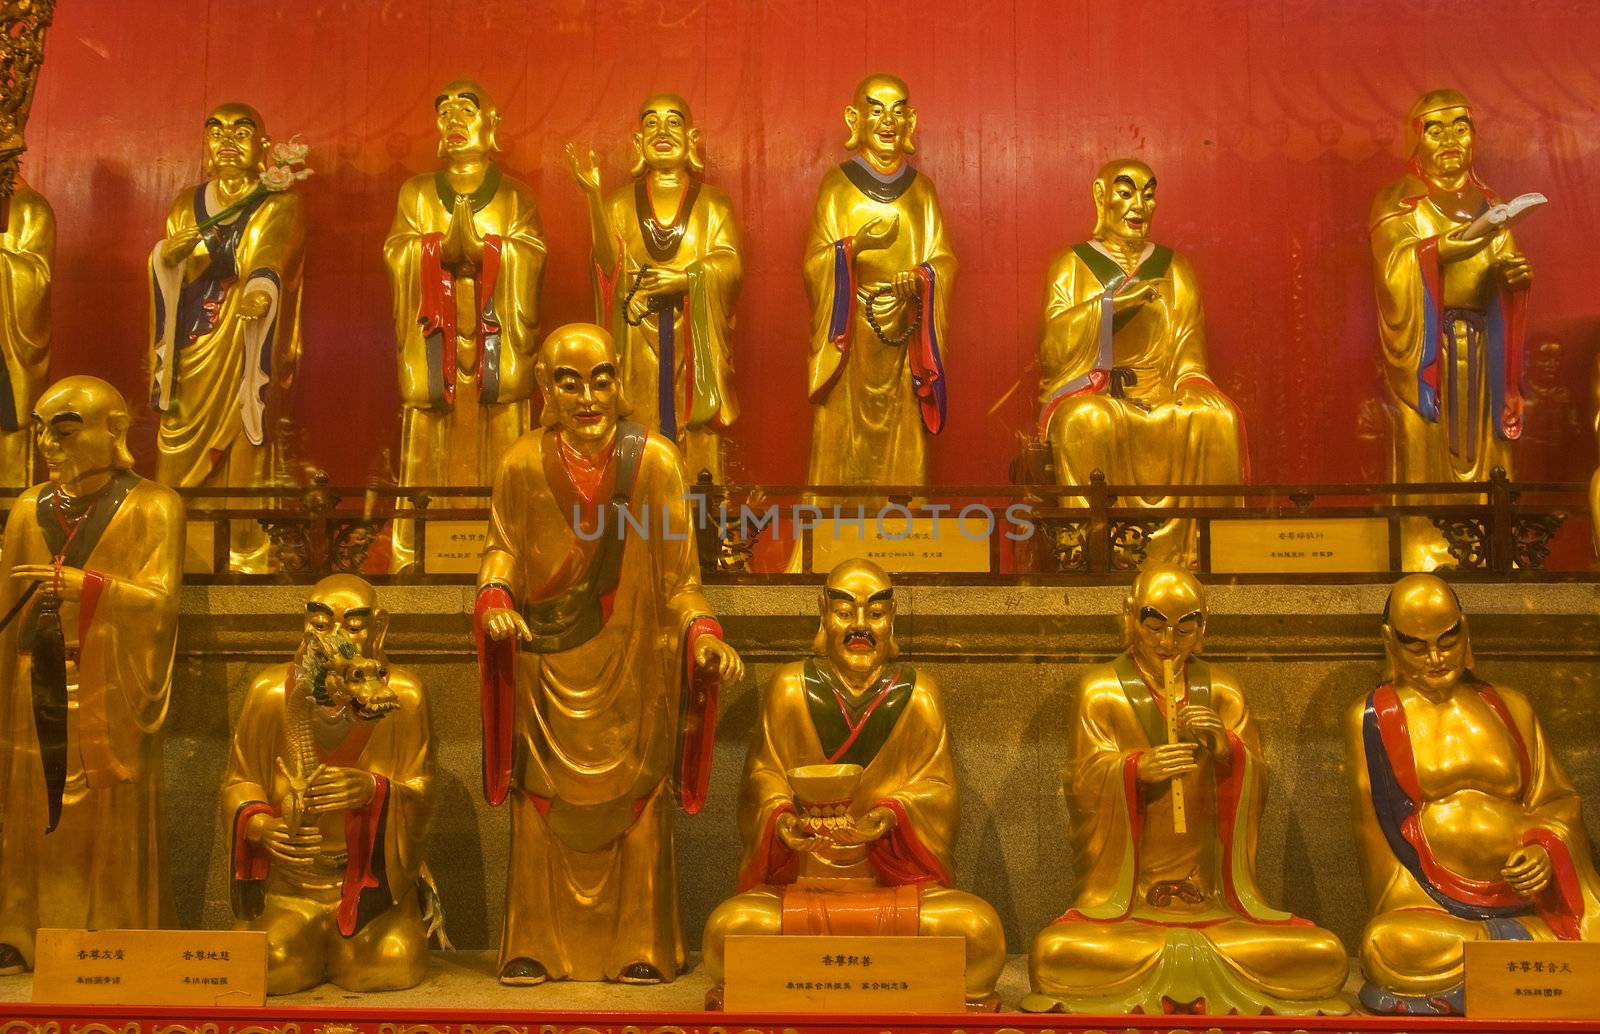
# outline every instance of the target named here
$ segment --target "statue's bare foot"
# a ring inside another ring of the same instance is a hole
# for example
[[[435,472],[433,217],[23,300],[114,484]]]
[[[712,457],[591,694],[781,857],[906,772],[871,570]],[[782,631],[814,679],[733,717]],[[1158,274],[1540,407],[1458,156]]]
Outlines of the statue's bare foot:
[[[618,982],[629,984],[656,984],[665,982],[665,978],[657,968],[647,963],[637,962],[626,966],[621,972],[618,978]]]
[[[540,963],[525,957],[520,957],[512,960],[502,967],[498,978],[500,983],[510,986],[535,986],[548,980],[548,973]]]
[[[0,943],[0,976],[14,975],[26,972],[29,968],[20,950],[9,944]]]

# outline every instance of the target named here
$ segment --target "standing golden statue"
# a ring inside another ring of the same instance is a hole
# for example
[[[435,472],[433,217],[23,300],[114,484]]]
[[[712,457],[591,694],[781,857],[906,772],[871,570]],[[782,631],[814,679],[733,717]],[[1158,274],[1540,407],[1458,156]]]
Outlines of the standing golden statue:
[[[55,241],[55,223],[52,209],[41,195],[20,181],[9,201],[9,221],[0,233],[0,294],[7,302],[0,310],[0,488],[26,489],[32,482],[35,467],[34,444],[37,430],[30,425],[34,403],[44,387],[49,365],[50,327],[50,290]]]
[[[880,73],[863,80],[843,115],[849,135],[845,147],[857,153],[822,179],[806,253],[805,274],[812,305],[808,389],[814,417],[808,479],[809,484],[925,484],[927,480],[927,436],[943,429],[946,405],[944,355],[948,302],[957,270],[932,182],[905,161],[915,150],[917,115],[903,80]]]
[[[1072,908],[1036,937],[1028,963],[1033,992],[1022,1001],[1023,1010],[1116,1014],[1172,1012],[1311,1015],[1349,1013],[1349,1005],[1338,995],[1347,975],[1348,958],[1337,936],[1268,905],[1255,876],[1257,836],[1266,788],[1266,771],[1255,723],[1236,678],[1200,659],[1206,621],[1205,591],[1192,574],[1176,566],[1152,565],[1137,578],[1124,608],[1126,651],[1112,662],[1085,671],[1079,690],[1067,791],[1079,880]]]
[[[1123,158],[1103,166],[1092,185],[1097,217],[1092,240],[1066,249],[1053,262],[1047,280],[1044,335],[1041,346],[1041,410],[1038,433],[1051,447],[1058,483],[1085,486],[1096,469],[1113,485],[1241,484],[1245,477],[1244,431],[1238,409],[1209,378],[1203,309],[1193,269],[1183,255],[1147,241],[1156,206],[1156,179],[1148,164]],[[1150,562],[1196,563],[1196,531],[1192,520],[1173,520],[1155,531],[1145,553]],[[1131,506],[1218,505],[1229,500],[1133,496],[1119,502]],[[1083,498],[1065,497],[1063,506],[1086,506]]]
[[[1366,979],[1360,995],[1364,1007],[1379,1013],[1460,1015],[1463,1009],[1464,943],[1479,940],[1600,940],[1600,880],[1593,863],[1578,796],[1555,757],[1525,695],[1484,681],[1474,673],[1467,620],[1451,587],[1433,575],[1416,574],[1397,581],[1385,605],[1383,635],[1388,658],[1383,684],[1350,710],[1346,725],[1353,816],[1371,917],[1363,935],[1360,956]]]
[[[706,470],[717,483],[724,480],[722,438],[739,415],[733,388],[731,334],[742,272],[738,229],[726,194],[701,181],[700,135],[685,100],[674,94],[657,94],[643,101],[634,138],[633,184],[603,197],[599,168],[592,150],[583,161],[574,145],[566,147],[570,168],[589,202],[598,324],[610,328],[622,358],[622,380],[634,408],[631,418],[681,446],[691,482]]]
[[[1524,306],[1532,270],[1506,227],[1496,225],[1474,230],[1486,208],[1499,200],[1473,171],[1475,128],[1467,99],[1455,90],[1437,90],[1420,97],[1407,118],[1411,151],[1407,174],[1377,194],[1369,221],[1383,352],[1391,448],[1390,479],[1401,483],[1486,482],[1496,466],[1513,473],[1511,442],[1523,432],[1522,363]],[[1403,520],[1403,561],[1406,570],[1427,570],[1452,562],[1444,540],[1425,516]],[[1407,497],[1412,504],[1470,502],[1469,496]]]
[[[539,301],[545,254],[535,196],[526,184],[504,175],[493,157],[501,112],[481,85],[462,79],[448,84],[434,101],[442,169],[410,178],[402,187],[384,251],[393,294],[403,419],[400,484],[470,487],[490,485],[502,457],[527,428],[539,323]],[[416,562],[413,522],[397,521],[393,538],[393,570],[401,571]]]
[[[998,916],[987,902],[952,887],[952,854],[960,817],[955,772],[940,695],[931,677],[896,658],[894,589],[887,574],[871,560],[849,560],[833,568],[819,597],[820,621],[812,658],[780,667],[761,696],[758,727],[747,754],[739,812],[742,851],[738,894],[715,909],[704,933],[705,963],[713,982],[706,1007],[721,1009],[725,941],[732,935],[852,935],[963,936],[966,940],[966,991],[969,1011],[995,1011],[1000,1003],[994,988],[1005,962],[1004,936]],[[836,818],[840,804],[846,808],[844,825]]]
[[[247,104],[229,103],[214,108],[205,121],[205,182],[181,192],[169,210],[164,236],[151,252],[151,406],[160,414],[156,480],[174,487],[261,487],[270,483],[272,472],[270,432],[287,407],[288,395],[301,354],[300,299],[306,222],[300,198],[288,188],[296,177],[265,178],[270,144],[262,116]],[[235,521],[230,531],[230,565],[236,570],[260,574],[269,568],[269,540],[257,521]],[[233,505],[254,506],[259,501],[235,500]]]
[[[388,664],[382,646],[389,622],[371,585],[355,575],[335,574],[316,584],[306,605],[303,639],[292,661],[262,671],[247,690],[221,792],[222,816],[231,846],[231,872],[236,929],[261,930],[268,934],[268,993],[285,995],[330,981],[347,990],[367,993],[416,986],[427,972],[428,919],[439,923],[439,909],[425,862],[434,770],[428,709],[420,683],[410,671]]]
[[[182,503],[174,491],[134,475],[125,437],[130,420],[127,404],[112,386],[94,377],[68,377],[51,386],[36,403],[32,417],[50,481],[23,492],[9,518],[0,555],[0,974],[18,972],[33,965],[36,931],[41,927],[108,929],[159,927],[162,919],[161,743],[175,650],[184,526]]]
[[[512,797],[512,852],[499,969],[501,983],[527,985],[555,978],[650,983],[673,980],[687,961],[679,918],[672,830],[675,806],[698,812],[707,788],[719,680],[738,681],[744,670],[702,595],[681,459],[674,444],[630,421],[614,343],[599,326],[569,323],[545,339],[535,370],[545,401],[541,429],[524,437],[507,454],[494,483],[488,544],[481,563],[475,623],[483,688],[485,791],[491,805]]]

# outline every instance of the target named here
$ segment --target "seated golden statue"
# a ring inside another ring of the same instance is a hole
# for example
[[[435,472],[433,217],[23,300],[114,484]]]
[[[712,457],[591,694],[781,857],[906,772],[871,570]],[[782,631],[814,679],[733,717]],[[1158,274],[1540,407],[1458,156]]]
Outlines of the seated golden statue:
[[[1077,889],[1071,909],[1037,936],[1028,962],[1033,992],[1020,1003],[1025,1012],[1346,1014],[1350,1006],[1338,995],[1349,970],[1345,950],[1337,936],[1268,905],[1255,877],[1255,851],[1267,780],[1257,730],[1241,688],[1231,674],[1194,656],[1202,649],[1207,605],[1199,582],[1182,568],[1155,564],[1138,577],[1125,604],[1127,650],[1111,663],[1087,670],[1079,689],[1067,794],[1076,855]]]
[[[381,650],[388,623],[371,585],[355,575],[337,574],[316,584],[305,607],[304,636],[292,662],[268,668],[257,676],[245,697],[220,798],[232,849],[232,901],[237,928],[268,933],[268,992],[284,995],[330,981],[346,989],[364,992],[408,988],[422,981],[428,963],[426,919],[440,920],[425,861],[433,773],[428,712],[418,679],[407,670],[389,666]]]
[[[987,902],[951,887],[951,858],[959,817],[955,775],[940,697],[932,679],[896,658],[893,588],[886,573],[869,560],[844,561],[830,573],[819,602],[821,619],[813,657],[781,667],[761,695],[759,728],[747,755],[739,814],[743,847],[738,895],[720,904],[708,922],[703,941],[705,963],[714,983],[706,1007],[721,1008],[725,940],[732,935],[859,935],[962,936],[967,943],[966,992],[970,1011],[994,1011],[1000,1002],[994,988],[1005,961],[1004,935],[997,915]],[[849,822],[821,821],[812,806],[846,804]]]
[[[1235,406],[1208,377],[1203,311],[1193,270],[1183,256],[1147,240],[1156,205],[1156,177],[1145,163],[1127,158],[1103,166],[1092,187],[1098,217],[1092,240],[1068,248],[1056,258],[1048,274],[1041,362],[1041,412],[1038,433],[1051,447],[1058,483],[1086,486],[1097,469],[1114,485],[1240,484],[1246,471],[1241,418]],[[1146,558],[1193,564],[1196,549],[1193,521],[1170,521],[1153,534]],[[1227,500],[1132,496],[1119,502],[1130,506],[1203,505]],[[1085,506],[1082,498],[1064,497],[1062,506]]]
[[[1351,710],[1346,724],[1354,819],[1371,915],[1363,935],[1360,956],[1366,979],[1360,1001],[1372,1012],[1407,1014],[1460,1014],[1463,1010],[1464,943],[1473,940],[1600,940],[1600,888],[1576,792],[1558,764],[1525,695],[1492,685],[1474,675],[1467,621],[1451,588],[1435,576],[1417,574],[1396,582],[1385,608],[1383,632],[1388,659],[1384,682]]]
[[[54,383],[36,402],[31,419],[50,480],[21,494],[6,524],[0,558],[0,975],[32,968],[36,931],[42,927],[117,929],[158,927],[162,917],[162,739],[176,642],[184,518],[177,493],[134,474],[126,439],[130,416],[126,402],[110,383],[78,375]]]

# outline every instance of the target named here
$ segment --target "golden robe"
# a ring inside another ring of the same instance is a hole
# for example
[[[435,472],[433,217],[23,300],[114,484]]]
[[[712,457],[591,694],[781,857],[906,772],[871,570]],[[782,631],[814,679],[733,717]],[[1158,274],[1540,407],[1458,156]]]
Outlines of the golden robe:
[[[221,816],[230,841],[235,928],[268,933],[268,992],[288,994],[328,980],[351,991],[366,992],[414,987],[426,973],[428,936],[423,919],[424,874],[434,774],[428,709],[419,680],[405,668],[389,666],[388,684],[401,706],[371,723],[344,717],[329,722],[295,687],[294,665],[285,663],[263,670],[250,685],[237,723],[221,793]],[[282,815],[295,790],[278,761],[301,779],[309,777],[291,741],[309,735],[318,765],[363,770],[376,777],[374,797],[365,807],[321,815],[317,821],[325,864],[302,867],[281,863],[243,834],[254,814]]]
[[[1463,1011],[1464,943],[1476,940],[1600,940],[1600,887],[1577,794],[1549,747],[1538,719],[1522,693],[1481,682],[1468,673],[1440,706],[1410,691],[1383,685],[1351,710],[1346,722],[1352,808],[1371,917],[1363,935],[1360,957],[1368,982],[1361,999],[1373,1011],[1394,1012],[1400,1002],[1412,1013]],[[1539,845],[1548,852],[1554,871],[1548,887],[1532,898],[1521,898],[1500,876],[1510,854],[1523,845]]]
[[[670,241],[669,229],[656,221],[641,179],[606,199],[608,223],[616,235],[617,269],[596,271],[596,322],[610,330],[622,356],[624,388],[632,410],[630,418],[678,443],[683,453],[690,482],[707,469],[716,483],[724,482],[722,438],[740,414],[733,386],[733,365],[730,338],[742,275],[738,228],[725,193],[695,179],[684,201],[693,205],[682,217],[683,231],[676,245],[655,243],[657,235]],[[659,312],[646,312],[636,327],[628,324],[627,301],[644,266],[686,272],[689,282],[688,292],[672,299],[670,326],[663,331]],[[666,382],[661,378],[661,354],[671,348],[672,375]],[[644,227],[647,221],[654,224],[649,240]]]
[[[23,489],[33,482],[35,432],[31,425],[32,406],[45,386],[48,374],[50,334],[50,288],[55,241],[55,224],[52,209],[42,196],[20,182],[10,201],[10,221],[0,234],[0,488]]]
[[[1511,443],[1522,431],[1502,418],[1507,402],[1522,395],[1523,309],[1527,291],[1503,291],[1496,270],[1497,260],[1518,251],[1510,231],[1498,233],[1492,243],[1462,261],[1439,262],[1438,239],[1469,224],[1447,213],[1430,195],[1430,183],[1413,172],[1385,188],[1375,200],[1369,221],[1391,444],[1390,478],[1401,483],[1486,482],[1495,466],[1514,474]],[[1426,517],[1404,519],[1404,569],[1425,570],[1452,562],[1443,540]],[[1408,504],[1463,504],[1472,496],[1407,496]],[[1476,179],[1470,188],[1485,205],[1499,199]]]
[[[1114,485],[1240,484],[1246,477],[1243,425],[1237,408],[1208,377],[1203,307],[1192,268],[1184,257],[1158,245],[1148,245],[1134,276],[1128,277],[1101,245],[1093,241],[1064,250],[1050,267],[1045,304],[1045,329],[1041,347],[1040,438],[1051,445],[1058,483],[1085,486],[1096,468]],[[1195,551],[1193,521],[1171,521],[1156,532],[1147,559],[1192,561]],[[1113,314],[1110,299],[1130,283],[1155,282],[1160,294],[1137,309]],[[1118,506],[1223,505],[1227,499],[1135,496],[1118,500]],[[1084,498],[1063,497],[1062,506],[1086,506]]]
[[[88,571],[82,601],[61,604],[61,623],[68,651],[65,722],[41,741],[35,709],[31,652],[22,648],[39,610],[37,593],[0,634],[0,884],[0,943],[12,944],[32,965],[37,928],[159,928],[163,919],[161,731],[166,715],[176,638],[184,523],[182,503],[173,491],[124,471],[102,494],[67,549],[64,563]],[[54,513],[38,513],[40,496],[54,490],[42,484],[23,493],[6,526],[0,561],[0,617],[13,611],[26,587],[9,576],[16,565],[51,563],[57,534]],[[45,758],[65,748],[59,822],[51,832]]]
[[[475,276],[457,276],[441,266],[441,242],[449,226],[455,197],[443,170],[411,177],[402,187],[383,252],[392,289],[402,411],[401,485],[489,486],[503,456],[528,427],[539,335],[539,303],[545,255],[536,200],[530,188],[491,164],[481,187],[471,198],[474,228],[485,239],[482,263]],[[400,571],[415,560],[413,522],[397,521],[393,533],[393,570]]]
[[[151,281],[151,405],[159,414],[156,480],[175,487],[261,487],[271,483],[274,424],[288,414],[288,395],[301,354],[300,307],[306,222],[300,198],[291,191],[253,194],[235,214],[202,232],[200,243],[182,264],[170,268],[161,256],[163,242],[157,242],[148,262]],[[213,180],[182,192],[172,205],[166,223],[166,238],[225,211]],[[240,520],[230,530],[231,565],[255,574],[267,571],[268,537],[257,522]],[[245,320],[237,311],[245,296],[260,291],[270,297],[266,315]],[[233,506],[254,508],[260,500],[230,499]]]
[[[693,645],[699,634],[721,635],[702,591],[681,463],[675,445],[635,424],[621,423],[610,451],[591,464],[566,449],[555,429],[535,430],[511,448],[496,477],[477,608],[480,665],[484,680],[485,792],[493,805],[511,795],[512,851],[500,966],[523,957],[541,964],[552,979],[614,980],[633,963],[647,963],[670,981],[685,965],[672,834],[676,797],[693,813],[703,801],[715,715],[715,681],[689,677]],[[487,640],[480,618],[489,607],[519,608],[539,638],[533,643]],[[631,439],[638,464],[631,492],[617,487]],[[606,551],[618,545],[618,527],[626,527],[607,577]]]
[[[1167,742],[1162,691],[1148,687],[1127,653],[1085,673],[1080,687],[1067,790],[1078,878],[1072,908],[1036,938],[1028,963],[1033,991],[1022,1003],[1024,1010],[1095,1013],[1164,1012],[1163,1002],[1206,1013],[1344,1014],[1350,1008],[1338,995],[1347,975],[1347,955],[1337,936],[1268,905],[1254,877],[1257,836],[1267,779],[1256,728],[1237,682],[1224,670],[1193,658],[1186,665],[1183,703],[1208,704],[1226,727],[1230,754],[1216,761],[1203,751],[1196,771],[1183,778],[1188,832],[1176,833],[1169,784],[1141,785],[1135,774],[1140,754]]]
[[[943,220],[932,181],[907,164],[885,182],[859,157],[829,171],[822,179],[806,253],[805,274],[812,310],[808,388],[814,416],[808,484],[919,485],[927,483],[927,434],[941,429],[944,417],[944,354],[949,296],[957,274],[957,261],[946,240]],[[869,295],[901,272],[917,270],[922,286],[922,295],[879,324],[888,338],[901,336],[921,311],[919,330],[903,345],[887,345],[877,337],[865,318]],[[899,219],[897,235],[890,247],[856,253],[853,238],[871,219]]]
[[[952,887],[952,855],[959,822],[959,804],[949,738],[938,690],[930,677],[893,660],[868,699],[882,698],[871,710],[851,717],[834,693],[828,660],[815,658],[782,666],[762,693],[756,735],[748,749],[738,813],[742,848],[738,895],[718,906],[708,923],[703,942],[705,964],[714,983],[722,980],[726,937],[759,934],[893,934],[965,937],[967,997],[975,1002],[991,994],[1005,962],[1004,933],[998,916],[986,901]],[[795,792],[787,773],[801,766],[857,763],[864,768],[849,805],[849,818],[858,821],[877,806],[893,811],[897,823],[886,835],[867,846],[865,862],[840,873],[857,878],[843,889],[820,889],[798,873],[803,861],[776,836],[777,818],[795,811]],[[860,733],[851,736],[850,723],[860,722]]]

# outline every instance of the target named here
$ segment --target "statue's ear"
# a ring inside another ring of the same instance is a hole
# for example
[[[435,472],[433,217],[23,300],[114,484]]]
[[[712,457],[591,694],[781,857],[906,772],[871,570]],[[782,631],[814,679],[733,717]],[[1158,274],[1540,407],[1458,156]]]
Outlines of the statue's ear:
[[[916,154],[916,135],[918,126],[917,113],[916,109],[908,105],[904,110],[904,116],[906,123],[906,131],[903,138],[902,145],[903,152],[908,155]]]
[[[1105,184],[1098,178],[1092,183],[1092,194],[1097,210],[1104,204],[1106,195],[1105,190]]]
[[[390,623],[390,616],[388,611],[382,608],[378,608],[373,611],[370,637],[369,656],[373,658],[381,658],[383,654],[383,649]]]
[[[857,108],[853,104],[844,108],[844,118],[847,129],[847,139],[845,143],[846,150],[855,151],[860,145],[860,134],[859,130],[860,114]]]
[[[257,163],[258,171],[263,171],[267,168],[268,160],[272,150],[272,140],[268,134],[262,133],[260,136],[260,156]]]

